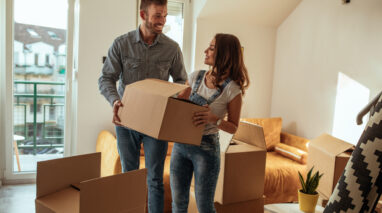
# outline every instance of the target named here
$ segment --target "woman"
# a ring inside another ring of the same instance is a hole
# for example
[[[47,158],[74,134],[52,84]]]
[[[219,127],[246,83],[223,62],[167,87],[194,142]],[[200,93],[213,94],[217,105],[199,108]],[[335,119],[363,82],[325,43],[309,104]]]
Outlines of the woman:
[[[241,46],[239,40],[234,35],[226,34],[216,34],[209,46],[205,51],[205,58],[204,63],[213,67],[208,71],[197,71],[190,74],[188,83],[192,87],[178,95],[195,103],[206,107],[206,111],[194,113],[194,125],[205,125],[205,128],[200,146],[175,143],[172,151],[170,173],[170,181],[172,193],[172,208],[174,213],[183,212],[187,212],[190,186],[193,174],[195,177],[195,195],[198,209],[200,213],[205,213],[216,212],[214,205],[214,196],[220,168],[220,160],[219,129],[228,132],[232,134],[236,132],[239,121],[242,102],[242,95],[249,84],[248,73],[243,61],[243,56]],[[222,119],[227,115],[227,120]]]

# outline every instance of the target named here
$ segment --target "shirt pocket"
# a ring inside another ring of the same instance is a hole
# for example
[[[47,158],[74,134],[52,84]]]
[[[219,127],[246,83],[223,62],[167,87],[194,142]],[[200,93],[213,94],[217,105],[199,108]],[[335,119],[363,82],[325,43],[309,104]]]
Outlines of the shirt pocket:
[[[143,69],[143,61],[139,59],[126,57],[124,58],[123,59],[123,82],[124,84],[128,84],[139,80],[142,78],[142,74],[141,70]]]
[[[125,57],[123,63],[123,65],[124,71],[131,72],[137,72],[141,69],[143,64],[141,59],[140,59]]]
[[[169,75],[169,71],[171,66],[171,61],[169,60],[160,60],[156,63],[156,67],[160,74],[160,78],[163,79],[167,79]]]

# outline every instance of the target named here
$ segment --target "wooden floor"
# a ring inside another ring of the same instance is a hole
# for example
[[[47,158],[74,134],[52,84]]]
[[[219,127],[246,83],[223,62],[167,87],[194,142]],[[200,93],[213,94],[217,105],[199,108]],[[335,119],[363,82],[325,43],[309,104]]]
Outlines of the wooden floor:
[[[35,213],[35,208],[34,201],[36,194],[36,184],[24,184],[22,185],[6,185],[0,186],[0,213]]]

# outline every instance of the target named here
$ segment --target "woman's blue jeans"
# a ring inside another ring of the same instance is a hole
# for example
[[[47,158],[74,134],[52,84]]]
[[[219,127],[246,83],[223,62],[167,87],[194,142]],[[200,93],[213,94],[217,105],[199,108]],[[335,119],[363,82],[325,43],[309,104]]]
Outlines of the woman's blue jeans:
[[[145,155],[145,166],[147,170],[148,199],[148,213],[163,213],[164,205],[164,197],[163,176],[164,164],[168,146],[168,142],[158,140],[146,135],[128,128],[116,126],[117,145],[121,161],[122,171],[123,172],[139,169],[140,161],[140,155],[141,143],[143,143]]]
[[[214,205],[214,196],[220,168],[220,155],[219,134],[213,134],[211,135],[204,135],[200,146],[175,143],[171,155],[170,176],[170,180],[172,195],[172,213],[187,213],[187,207],[188,209],[190,185],[193,173],[195,177],[195,195],[198,211],[201,213],[212,213],[216,212]]]

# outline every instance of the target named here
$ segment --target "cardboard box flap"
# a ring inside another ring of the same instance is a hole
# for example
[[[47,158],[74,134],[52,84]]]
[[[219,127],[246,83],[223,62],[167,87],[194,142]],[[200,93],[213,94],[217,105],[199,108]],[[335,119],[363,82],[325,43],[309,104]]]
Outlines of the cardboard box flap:
[[[227,150],[233,137],[233,134],[231,134],[222,130],[219,130],[219,136],[220,148],[220,152],[221,152],[225,153]]]
[[[80,212],[104,213],[107,212],[131,212],[127,210],[138,209],[145,206],[146,202],[146,194],[147,190],[146,181],[146,177],[147,169],[141,169],[120,174],[81,182],[80,186],[81,190],[80,199],[81,200],[80,207]],[[109,211],[111,206],[114,211]]]
[[[259,147],[254,146],[243,143],[240,144],[230,145],[227,150],[226,153],[230,154],[237,153],[243,153],[252,152],[263,151],[265,150]]]
[[[313,146],[317,149],[332,155],[335,156],[354,148],[354,145],[351,144],[327,134],[322,134],[322,135],[310,141],[309,147]]]
[[[155,138],[157,138],[160,132],[160,126],[165,112],[168,99],[154,94],[145,94],[139,90],[135,91],[129,90],[125,90],[122,102],[124,106],[119,108],[118,114],[121,120],[121,124],[135,130],[139,132],[144,132],[145,134]]]
[[[140,81],[130,84],[126,86],[125,90],[129,90],[140,91],[149,94],[153,94],[165,97],[169,97],[189,87],[189,86],[165,81],[157,79],[146,79],[141,81]]]
[[[95,178],[100,177],[100,171],[101,153],[94,153],[90,154],[81,155],[59,159],[50,160],[37,162],[36,197],[38,198],[71,186],[71,184],[80,182],[86,180]]]
[[[233,139],[241,141],[248,144],[254,145],[263,149],[266,149],[266,145],[265,140],[263,129],[261,126],[251,123],[245,121],[241,121],[237,130],[233,137]]]

